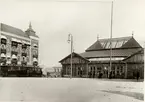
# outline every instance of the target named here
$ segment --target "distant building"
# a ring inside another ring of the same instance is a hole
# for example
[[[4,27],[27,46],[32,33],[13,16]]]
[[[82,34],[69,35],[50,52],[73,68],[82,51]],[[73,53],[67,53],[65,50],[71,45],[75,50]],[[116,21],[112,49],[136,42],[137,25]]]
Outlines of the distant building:
[[[95,78],[102,77],[106,78],[110,76],[110,74],[112,78],[134,78],[136,77],[136,73],[139,72],[140,74],[140,78],[143,78],[144,76],[144,50],[134,38],[133,36],[129,36],[131,37],[126,37],[107,39],[99,39],[84,52],[79,54],[73,52],[72,56],[73,56],[72,64],[73,62],[72,71],[72,76],[75,77],[86,77]],[[62,70],[63,76],[68,75],[70,75],[71,72],[70,61],[71,58],[69,54],[68,56],[61,60],[60,62],[62,65]],[[112,66],[110,69],[110,55],[113,55],[112,56],[111,61],[112,62]],[[112,53],[112,54],[111,53],[110,48],[112,48]],[[110,41],[112,43],[112,47],[111,47]]]
[[[53,67],[56,77],[61,77],[61,75],[62,67],[56,66],[54,67]]]
[[[39,42],[39,38],[36,34],[34,30],[33,30],[30,22],[29,28],[25,31],[25,32],[18,28],[13,27],[2,23],[0,23],[0,36],[1,42],[0,47],[1,45],[0,60],[1,60],[0,64],[2,68],[5,67],[18,66],[36,66],[38,65],[38,56]]]

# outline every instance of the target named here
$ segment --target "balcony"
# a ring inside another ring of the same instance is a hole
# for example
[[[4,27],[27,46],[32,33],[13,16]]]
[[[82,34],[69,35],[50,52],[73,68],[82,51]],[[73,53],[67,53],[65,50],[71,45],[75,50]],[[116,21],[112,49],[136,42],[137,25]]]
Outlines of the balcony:
[[[2,44],[1,45],[1,53],[6,53],[6,45]]]
[[[36,55],[33,55],[33,58],[38,58],[38,55],[34,54]]]
[[[11,49],[11,51],[16,52],[18,52],[18,48],[16,46],[12,46]]]

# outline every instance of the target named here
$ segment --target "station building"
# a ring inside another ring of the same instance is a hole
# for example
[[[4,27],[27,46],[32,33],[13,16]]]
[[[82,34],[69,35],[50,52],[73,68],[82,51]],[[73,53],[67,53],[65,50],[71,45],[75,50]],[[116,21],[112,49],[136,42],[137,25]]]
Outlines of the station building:
[[[79,54],[74,52],[72,54],[72,76],[75,77],[83,77],[98,78],[100,75],[101,72],[103,78],[108,78],[108,77],[111,71],[112,75],[112,78],[135,78],[138,71],[140,75],[140,78],[144,78],[144,50],[140,45],[134,38],[133,36],[128,36],[130,37],[111,38],[113,39],[107,38],[109,39],[97,39],[97,41],[85,50],[85,52]],[[71,74],[71,68],[70,63],[71,59],[71,55],[66,56],[66,57],[59,61],[62,65],[62,74],[63,76],[67,76]],[[110,69],[110,55],[112,56],[111,59],[111,65],[112,67]],[[112,42],[112,48],[111,46],[110,42],[111,44]]]
[[[1,47],[0,54],[0,63],[1,67],[16,66],[33,66],[33,65],[37,66],[38,64],[38,56],[39,42],[39,38],[36,34],[34,30],[33,30],[30,22],[29,27],[26,31],[22,31],[21,29],[8,25],[1,23],[0,24],[0,49]]]

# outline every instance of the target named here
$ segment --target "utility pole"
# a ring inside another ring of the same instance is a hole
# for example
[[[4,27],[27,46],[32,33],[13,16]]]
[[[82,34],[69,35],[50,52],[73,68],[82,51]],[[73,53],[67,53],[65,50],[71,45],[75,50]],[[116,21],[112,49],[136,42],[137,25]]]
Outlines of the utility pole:
[[[70,78],[72,78],[72,69],[73,71],[72,66],[72,58],[73,46],[73,38],[72,34],[69,34],[68,37],[68,43],[71,43],[71,57],[70,61],[71,69],[69,70],[71,70],[70,74]]]

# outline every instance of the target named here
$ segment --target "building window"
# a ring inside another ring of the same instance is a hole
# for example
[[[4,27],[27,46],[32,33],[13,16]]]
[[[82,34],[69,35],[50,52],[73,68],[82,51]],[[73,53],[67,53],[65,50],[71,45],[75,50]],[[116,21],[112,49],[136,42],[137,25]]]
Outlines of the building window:
[[[24,43],[22,46],[22,49],[26,49],[27,47],[26,43],[25,45]]]
[[[121,66],[120,71],[122,74],[123,72],[123,66]]]
[[[1,48],[4,49],[6,49],[6,46],[3,44],[1,44]]]
[[[6,46],[7,40],[2,38],[1,40],[1,44],[5,44]]]
[[[95,72],[95,68],[94,66],[94,70]]]

